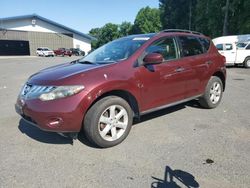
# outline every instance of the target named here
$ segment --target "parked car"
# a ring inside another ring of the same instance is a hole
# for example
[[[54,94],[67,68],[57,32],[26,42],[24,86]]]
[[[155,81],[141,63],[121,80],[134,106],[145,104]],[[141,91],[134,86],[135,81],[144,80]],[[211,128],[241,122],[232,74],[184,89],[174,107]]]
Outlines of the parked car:
[[[85,56],[85,52],[81,50],[78,48],[70,48],[70,50],[71,50],[73,55],[80,56]]]
[[[56,50],[54,50],[55,55],[67,56],[71,57],[72,55],[72,51],[68,49],[64,48],[60,48]]]
[[[213,40],[213,41],[216,46],[216,47],[221,55],[225,56],[227,65],[242,65],[246,68],[250,68],[250,35],[240,35],[241,36],[229,36],[221,37],[214,39]],[[244,41],[245,39],[248,39],[248,41]],[[242,38],[243,36],[245,37],[243,38]],[[243,42],[242,39],[243,39],[244,39]]]
[[[113,41],[101,47],[79,60],[45,69],[33,75],[27,80],[18,97],[15,107],[17,112],[29,123],[43,130],[55,132],[76,138],[77,133],[82,130],[90,141],[100,147],[110,147],[121,143],[129,134],[134,117],[139,119],[142,115],[168,107],[194,99],[198,99],[202,107],[211,109],[217,107],[221,101],[226,83],[226,76],[225,57],[220,55],[210,39],[200,33],[183,30],[166,30],[159,33],[127,36]]]
[[[46,57],[51,56],[53,57],[55,55],[53,51],[50,49],[46,47],[39,47],[41,48],[37,48],[36,52],[37,56],[42,56]]]

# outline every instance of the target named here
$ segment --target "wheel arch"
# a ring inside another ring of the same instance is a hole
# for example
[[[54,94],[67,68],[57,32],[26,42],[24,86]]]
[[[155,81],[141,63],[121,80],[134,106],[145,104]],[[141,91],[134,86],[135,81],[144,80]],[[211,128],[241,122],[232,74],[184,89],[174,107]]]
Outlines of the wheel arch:
[[[250,59],[250,56],[246,56],[244,60],[244,62],[248,59]]]
[[[108,91],[104,93],[103,93],[94,100],[88,108],[86,112],[98,101],[108,96],[116,96],[121,98],[125,100],[130,106],[134,114],[134,117],[139,118],[140,114],[139,111],[139,107],[138,102],[135,96],[129,92],[124,90],[110,90],[112,91]]]
[[[225,75],[222,73],[224,72],[219,71],[215,72],[212,76],[216,76],[220,78],[222,82],[223,86],[223,91],[225,91],[226,81]]]

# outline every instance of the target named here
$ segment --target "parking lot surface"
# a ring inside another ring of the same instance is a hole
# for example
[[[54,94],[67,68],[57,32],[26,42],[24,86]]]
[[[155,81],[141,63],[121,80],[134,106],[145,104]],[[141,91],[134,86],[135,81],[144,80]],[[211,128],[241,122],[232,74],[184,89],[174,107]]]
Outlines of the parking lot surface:
[[[135,122],[129,135],[123,143],[112,148],[104,149],[95,148],[90,144],[84,138],[72,141],[53,133],[44,132],[27,124],[15,113],[14,106],[17,96],[22,85],[30,75],[44,68],[76,59],[77,57],[65,57],[43,58],[33,57],[35,58],[0,58],[0,134],[0,187],[96,187],[138,187],[142,188],[151,187],[184,187],[227,188],[247,188],[250,184],[250,107],[250,70],[242,68],[228,68],[227,86],[221,103],[218,108],[210,110],[200,108],[197,102],[193,101],[144,116],[140,122]]]

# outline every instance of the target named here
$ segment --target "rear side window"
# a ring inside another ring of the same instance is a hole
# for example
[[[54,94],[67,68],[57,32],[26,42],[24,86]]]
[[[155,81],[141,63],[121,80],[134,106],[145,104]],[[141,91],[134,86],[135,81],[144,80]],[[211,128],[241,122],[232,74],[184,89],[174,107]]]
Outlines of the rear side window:
[[[217,44],[216,46],[217,50],[222,51],[223,49],[223,44]]]
[[[250,49],[250,44],[245,48],[248,50]]]
[[[180,36],[179,38],[182,50],[182,55],[185,57],[189,56],[198,55],[203,53],[203,48],[201,44],[197,38],[192,36]]]
[[[204,52],[207,52],[209,50],[210,44],[210,40],[206,38],[199,38],[200,41],[204,49]]]

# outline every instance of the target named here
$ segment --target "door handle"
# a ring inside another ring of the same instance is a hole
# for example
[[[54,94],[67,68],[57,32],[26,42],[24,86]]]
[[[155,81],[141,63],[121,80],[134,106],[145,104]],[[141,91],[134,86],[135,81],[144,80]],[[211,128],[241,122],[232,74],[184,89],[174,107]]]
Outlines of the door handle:
[[[211,65],[213,62],[209,60],[210,61],[206,61],[207,66],[208,65]]]
[[[180,67],[179,67],[175,69],[175,72],[183,72],[185,69],[186,68]]]

